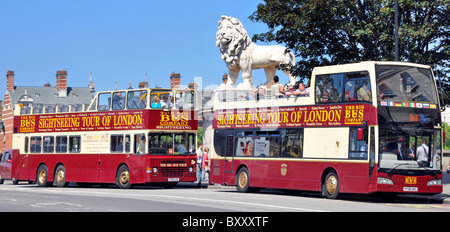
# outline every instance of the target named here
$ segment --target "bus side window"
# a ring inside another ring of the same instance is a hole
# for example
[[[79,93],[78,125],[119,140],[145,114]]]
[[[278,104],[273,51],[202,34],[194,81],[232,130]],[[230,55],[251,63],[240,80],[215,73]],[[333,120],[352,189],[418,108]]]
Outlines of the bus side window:
[[[66,153],[67,151],[67,136],[56,136],[56,152],[59,153]]]
[[[110,110],[111,98],[111,94],[109,93],[100,93],[98,96],[98,110],[101,111],[105,111]]]
[[[28,153],[29,149],[28,151],[29,147],[29,137],[25,137],[25,145],[24,143],[25,147],[25,150],[24,148],[25,153]]]
[[[53,153],[54,149],[54,137],[52,136],[44,136],[43,152],[46,153]]]
[[[236,138],[235,136],[236,142],[236,151],[235,155],[238,156],[253,156],[254,154],[254,143],[255,143],[254,139],[253,132],[249,131],[245,131],[247,132],[236,133]]]
[[[146,144],[145,134],[135,134],[134,137],[134,154],[145,154],[145,142]]]
[[[113,94],[113,98],[112,109],[115,110],[123,110],[125,107],[125,92],[114,92]]]
[[[69,136],[69,152],[72,153],[80,153],[81,143],[81,136]]]
[[[214,149],[217,155],[224,157],[228,155],[226,153],[227,151],[227,147],[232,153],[233,143],[233,135],[227,137],[226,134],[227,131],[222,129],[216,129],[218,130],[214,130]],[[227,141],[225,144],[224,141]]]
[[[40,137],[31,137],[31,141],[30,152],[33,153],[41,153],[41,146],[42,138]]]
[[[147,91],[145,90],[141,90],[139,91],[130,91],[128,92],[127,101],[127,109],[145,109],[147,105]]]
[[[356,127],[354,128],[350,128],[350,146],[349,159],[367,159],[368,147],[368,132],[367,128],[364,128],[364,139],[362,140],[358,140],[358,135],[357,137],[358,132],[358,128]]]
[[[303,144],[304,136],[303,137],[304,132],[303,129],[290,129],[284,130],[284,129],[280,132],[282,132],[281,136],[282,140],[282,156],[287,157],[302,158],[303,156]]]
[[[128,153],[130,152],[130,139],[131,141],[130,136],[128,133],[126,136],[125,134],[125,141],[124,146],[125,144],[125,152]]]
[[[123,135],[111,135],[111,139],[110,150],[112,152],[119,152],[119,153],[123,152],[124,144],[123,139]]]

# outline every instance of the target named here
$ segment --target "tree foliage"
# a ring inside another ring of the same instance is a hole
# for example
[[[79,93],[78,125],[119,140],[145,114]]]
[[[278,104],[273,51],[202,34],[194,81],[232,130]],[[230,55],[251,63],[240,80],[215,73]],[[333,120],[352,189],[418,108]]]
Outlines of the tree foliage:
[[[257,6],[257,10],[249,17],[252,21],[265,23],[269,28],[268,32],[254,35],[252,40],[267,42],[275,41],[284,44],[300,58],[295,69],[296,73],[301,79],[309,78],[313,68],[317,66],[349,63],[373,60],[394,60],[394,0],[266,0]],[[437,79],[442,78],[442,87],[448,94],[446,98],[450,98],[450,0],[398,0],[399,8],[399,60],[409,62],[433,65]],[[450,100],[445,102],[450,105]]]

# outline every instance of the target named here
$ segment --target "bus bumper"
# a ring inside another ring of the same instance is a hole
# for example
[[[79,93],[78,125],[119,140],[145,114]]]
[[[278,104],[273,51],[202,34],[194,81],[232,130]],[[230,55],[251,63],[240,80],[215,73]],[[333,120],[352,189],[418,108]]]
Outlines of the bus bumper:
[[[380,173],[377,179],[376,188],[376,192],[387,192],[402,193],[425,194],[437,194],[442,193],[443,189],[442,180],[442,174],[435,176],[427,175],[429,176],[415,176],[393,175],[388,175],[384,173]]]

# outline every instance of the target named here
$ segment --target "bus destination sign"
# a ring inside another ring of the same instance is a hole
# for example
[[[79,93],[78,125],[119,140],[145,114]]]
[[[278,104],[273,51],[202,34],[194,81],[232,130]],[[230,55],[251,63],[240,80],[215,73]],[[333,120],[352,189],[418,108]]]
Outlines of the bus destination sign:
[[[307,106],[286,107],[257,109],[239,109],[218,111],[214,112],[213,128],[218,129],[247,128],[274,127],[300,127],[343,126],[357,126],[361,125],[365,122],[372,124],[375,122],[370,122],[370,118],[377,119],[371,115],[376,116],[376,108],[367,104],[347,104],[345,105],[329,105]]]
[[[57,114],[27,115],[15,116],[15,133],[22,133],[47,132],[93,131],[112,130],[125,130],[148,129],[160,129],[169,127],[173,130],[185,130],[197,128],[197,119],[194,117],[195,113],[191,111],[177,111],[145,110],[137,110],[133,111],[116,111],[94,112],[66,113]]]

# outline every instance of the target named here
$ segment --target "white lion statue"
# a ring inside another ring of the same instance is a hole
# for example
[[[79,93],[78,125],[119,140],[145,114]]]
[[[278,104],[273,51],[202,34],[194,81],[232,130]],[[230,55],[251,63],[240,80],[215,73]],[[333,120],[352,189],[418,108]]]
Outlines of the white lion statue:
[[[266,85],[270,88],[272,84],[278,65],[287,65],[292,64],[293,67],[296,63],[295,55],[284,47],[279,45],[269,46],[259,46],[253,43],[247,32],[241,22],[235,18],[227,16],[221,16],[222,20],[218,22],[219,24],[218,30],[216,36],[216,46],[220,48],[222,58],[226,63],[229,69],[229,77],[227,83],[227,87],[233,87],[240,72],[242,69],[243,84],[239,84],[239,88],[253,88],[252,73],[252,69],[259,69],[264,68],[267,79]],[[290,84],[295,84],[297,78],[289,72],[283,70],[284,73],[289,76]]]

